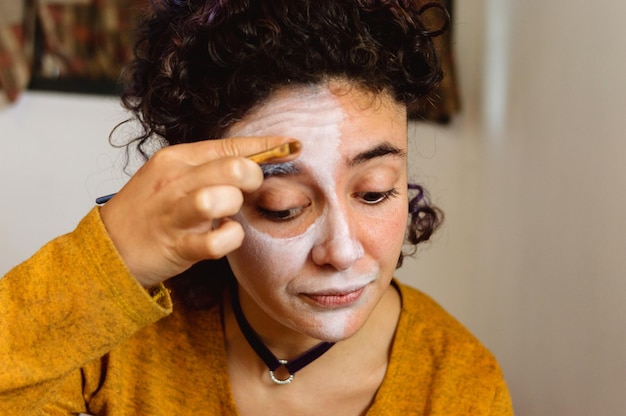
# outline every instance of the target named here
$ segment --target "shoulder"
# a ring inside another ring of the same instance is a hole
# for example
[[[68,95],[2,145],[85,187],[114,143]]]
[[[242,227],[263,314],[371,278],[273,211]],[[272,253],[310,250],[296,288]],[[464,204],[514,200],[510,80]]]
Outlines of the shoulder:
[[[377,408],[413,411],[417,409],[439,409],[435,414],[490,414],[488,409],[493,409],[496,404],[509,396],[499,364],[491,352],[462,324],[429,296],[418,290],[394,281],[401,295],[402,309],[391,354],[387,375],[377,400]]]
[[[446,343],[460,343],[468,345],[482,346],[476,337],[461,323],[432,298],[421,291],[405,284],[393,281],[398,289],[401,297],[402,309],[398,330],[399,334],[412,338],[419,339],[439,340]]]
[[[428,361],[437,368],[449,367],[461,372],[478,373],[498,375],[499,369],[496,360],[492,354],[467,328],[427,294],[404,284],[396,282],[402,301],[402,310],[396,333],[396,345],[403,353],[411,355],[416,354],[421,362]]]

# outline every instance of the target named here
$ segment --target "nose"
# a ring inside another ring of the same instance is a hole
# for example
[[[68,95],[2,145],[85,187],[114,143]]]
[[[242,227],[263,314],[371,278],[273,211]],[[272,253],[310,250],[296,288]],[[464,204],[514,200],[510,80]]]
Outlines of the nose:
[[[349,218],[342,210],[337,207],[328,207],[320,225],[318,238],[312,249],[312,258],[315,263],[320,266],[331,266],[338,270],[346,270],[359,259],[364,256],[364,249],[350,225]]]

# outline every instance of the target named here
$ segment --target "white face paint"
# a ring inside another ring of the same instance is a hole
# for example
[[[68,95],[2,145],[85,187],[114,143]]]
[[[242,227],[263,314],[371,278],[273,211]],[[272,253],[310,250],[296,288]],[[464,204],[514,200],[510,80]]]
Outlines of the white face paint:
[[[364,323],[388,285],[400,252],[406,224],[406,163],[403,157],[385,156],[351,166],[350,157],[373,148],[384,142],[404,151],[406,147],[406,122],[402,109],[386,96],[372,103],[371,96],[354,88],[338,94],[327,85],[281,91],[265,104],[231,128],[229,136],[249,136],[278,135],[296,138],[304,144],[301,155],[292,163],[266,168],[267,179],[261,189],[250,196],[235,219],[244,227],[246,237],[241,248],[227,256],[242,289],[242,305],[256,332],[294,332],[318,339],[337,341],[354,334]],[[383,192],[396,187],[401,196],[379,204],[364,203],[360,198],[361,193]]]

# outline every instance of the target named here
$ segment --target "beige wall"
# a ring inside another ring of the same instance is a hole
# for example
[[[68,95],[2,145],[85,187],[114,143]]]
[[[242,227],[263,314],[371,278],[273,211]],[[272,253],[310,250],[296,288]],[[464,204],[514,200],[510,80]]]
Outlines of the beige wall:
[[[0,277],[12,266],[25,259],[48,240],[58,235],[72,230],[83,215],[89,210],[97,196],[115,191],[127,179],[121,171],[122,158],[119,152],[108,145],[108,136],[113,126],[124,119],[124,115],[115,98],[109,98],[60,94],[25,93],[16,105],[0,110],[0,193]]]
[[[447,224],[438,237],[400,272],[401,278],[433,295],[493,349],[504,368],[519,416],[626,415],[626,211],[626,78],[626,2],[615,0],[591,3],[573,0],[458,0],[455,26],[464,110],[450,127],[411,125],[413,169],[447,213]],[[124,181],[118,153],[106,144],[110,128],[125,117],[114,100],[98,97],[28,94],[15,107],[0,112],[0,191],[0,274],[27,256],[51,237],[71,229],[98,196],[116,190]]]
[[[434,245],[402,272],[403,278],[430,292],[465,322],[497,354],[505,370],[519,416],[626,415],[626,163],[626,15],[626,3],[620,0],[602,1],[472,0],[458,3],[459,11],[455,25],[466,110],[449,128],[420,128],[415,135],[424,156],[418,163],[434,195],[448,214],[447,226]],[[482,29],[473,26],[485,21]]]

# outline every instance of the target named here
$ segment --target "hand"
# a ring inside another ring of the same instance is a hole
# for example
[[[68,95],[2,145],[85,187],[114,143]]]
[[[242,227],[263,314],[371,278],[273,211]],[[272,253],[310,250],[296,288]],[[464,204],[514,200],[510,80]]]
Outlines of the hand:
[[[243,241],[244,233],[240,224],[228,218],[238,212],[243,202],[243,193],[255,191],[263,182],[263,173],[258,165],[244,157],[284,143],[290,139],[279,137],[261,137],[257,138],[232,138],[175,145],[159,150],[100,211],[103,222],[112,240],[129,270],[144,287],[151,287],[182,272],[198,261],[219,258],[238,248]]]

